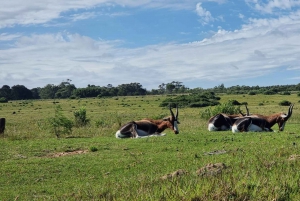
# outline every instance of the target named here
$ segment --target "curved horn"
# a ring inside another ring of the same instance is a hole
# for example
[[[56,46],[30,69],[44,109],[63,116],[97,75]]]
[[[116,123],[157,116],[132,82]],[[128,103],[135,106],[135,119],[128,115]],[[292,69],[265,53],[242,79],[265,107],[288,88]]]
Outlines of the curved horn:
[[[169,107],[172,117],[175,117],[173,112],[171,108],[171,104],[170,103]]]
[[[175,116],[177,120],[178,116],[178,104],[176,104],[176,116]]]
[[[289,108],[289,110],[287,116],[284,118],[286,122],[288,119],[289,119],[292,114],[292,112],[294,104],[291,104]]]
[[[245,105],[247,113],[246,116],[249,116],[250,115],[249,110],[246,104]]]

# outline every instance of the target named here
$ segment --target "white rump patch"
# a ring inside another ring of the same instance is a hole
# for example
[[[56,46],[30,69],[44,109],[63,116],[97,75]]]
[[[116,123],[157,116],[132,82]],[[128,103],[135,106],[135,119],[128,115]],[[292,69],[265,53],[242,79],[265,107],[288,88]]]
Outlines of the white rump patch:
[[[232,132],[235,133],[240,132],[237,128],[236,124],[235,126],[234,124],[232,127]]]
[[[216,131],[218,129],[213,125],[215,124],[209,123],[208,126],[208,130],[211,131]]]
[[[216,131],[220,130],[224,131],[229,130],[227,126],[223,125],[222,125],[220,129],[214,126],[214,124],[210,123],[208,125],[208,130],[211,131]]]
[[[121,134],[120,130],[118,130],[115,135],[117,139],[118,138],[127,138],[128,136]]]

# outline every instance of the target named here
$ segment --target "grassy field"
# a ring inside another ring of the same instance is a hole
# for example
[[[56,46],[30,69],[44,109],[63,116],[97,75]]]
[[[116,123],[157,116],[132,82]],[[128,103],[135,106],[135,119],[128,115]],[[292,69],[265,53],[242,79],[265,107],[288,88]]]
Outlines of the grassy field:
[[[225,102],[230,99],[234,99],[240,102],[247,102],[250,113],[269,114],[288,111],[288,106],[278,106],[279,101],[287,100],[295,104],[292,116],[288,121],[284,131],[271,133],[244,133],[234,134],[230,131],[222,132],[207,132],[207,119],[201,119],[200,114],[205,109],[179,108],[179,126],[180,134],[176,135],[169,130],[165,130],[166,136],[136,139],[115,139],[115,133],[121,124],[146,117],[153,118],[160,118],[169,115],[169,109],[157,107],[166,96],[120,97],[101,99],[58,100],[14,101],[0,105],[0,117],[5,117],[7,122],[5,134],[0,136],[0,200],[145,200],[276,200],[300,200],[300,129],[299,125],[300,115],[298,104],[300,98],[293,94],[288,96],[280,95],[267,96],[263,95],[221,95],[221,102]],[[54,117],[55,105],[60,105],[63,110],[64,115],[71,119],[75,118],[73,112],[82,107],[86,108],[87,116],[90,120],[90,125],[83,128],[73,128],[73,132],[58,139],[50,132],[46,120],[50,117]],[[208,170],[200,173],[196,171],[208,165],[222,163],[227,167],[216,172]],[[178,170],[186,170],[185,174],[166,179],[161,178]],[[278,131],[278,126],[274,125],[273,129]]]

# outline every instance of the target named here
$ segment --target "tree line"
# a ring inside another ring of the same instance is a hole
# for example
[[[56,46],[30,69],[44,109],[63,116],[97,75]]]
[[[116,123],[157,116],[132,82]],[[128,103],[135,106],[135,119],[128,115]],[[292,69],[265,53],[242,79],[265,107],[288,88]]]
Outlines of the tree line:
[[[224,84],[219,85],[212,88],[204,89],[200,87],[192,89],[188,88],[181,82],[177,81],[173,81],[169,83],[163,83],[159,85],[157,89],[147,90],[139,83],[122,84],[115,87],[111,84],[104,86],[89,85],[84,88],[77,88],[69,79],[66,81],[62,81],[59,85],[49,84],[41,88],[40,87],[31,89],[26,88],[24,85],[15,85],[11,87],[7,85],[3,85],[0,89],[0,102],[6,102],[10,100],[46,99],[65,99],[69,98],[73,99],[77,98],[102,97],[125,96],[153,95],[170,94],[192,94],[209,92],[231,94],[247,94],[251,95],[260,94],[264,94],[268,95],[277,94],[289,95],[293,91],[300,91],[300,84],[290,85],[278,85],[261,87],[259,86],[240,86],[238,85],[229,87],[225,87]]]

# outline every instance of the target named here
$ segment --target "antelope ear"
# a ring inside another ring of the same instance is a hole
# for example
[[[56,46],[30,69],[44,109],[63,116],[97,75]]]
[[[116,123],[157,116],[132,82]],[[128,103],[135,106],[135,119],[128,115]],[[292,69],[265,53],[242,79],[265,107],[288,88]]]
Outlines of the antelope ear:
[[[177,119],[177,124],[181,124],[180,123]]]
[[[165,117],[167,118],[163,118],[164,121],[170,121],[170,117]]]

